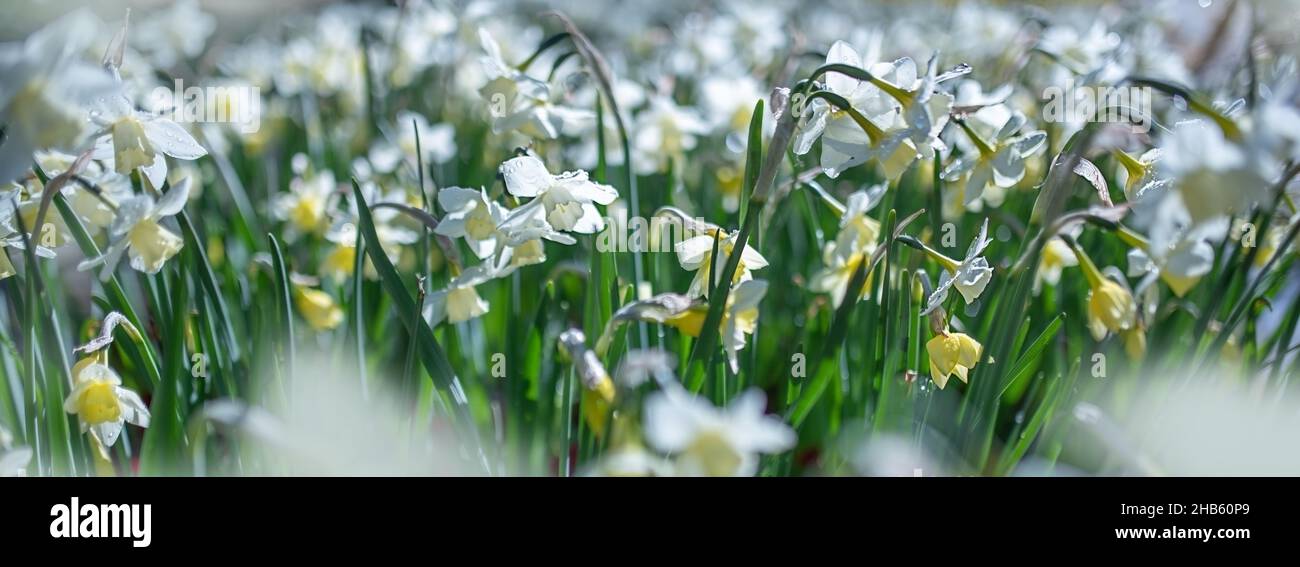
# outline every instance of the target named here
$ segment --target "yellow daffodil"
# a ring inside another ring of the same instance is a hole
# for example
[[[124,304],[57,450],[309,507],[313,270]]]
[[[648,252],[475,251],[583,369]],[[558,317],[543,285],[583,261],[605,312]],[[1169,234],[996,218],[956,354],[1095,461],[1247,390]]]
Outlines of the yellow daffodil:
[[[121,379],[107,364],[106,351],[100,350],[78,362],[73,369],[75,385],[64,402],[64,410],[79,417],[82,432],[89,431],[95,441],[106,448],[114,445],[122,430],[124,422],[148,428],[151,413],[137,394],[121,386]]]
[[[1092,287],[1088,295],[1088,326],[1095,339],[1101,340],[1110,332],[1120,332],[1127,331],[1133,327],[1136,314],[1136,303],[1128,289],[1110,279],[1101,278]]]
[[[315,331],[325,331],[333,329],[342,323],[344,316],[342,310],[327,292],[303,286],[297,286],[294,291],[295,304],[303,317]]]
[[[123,253],[129,252],[131,267],[138,271],[151,274],[159,272],[164,264],[182,249],[184,242],[182,238],[160,224],[163,218],[179,213],[186,204],[191,184],[188,177],[161,197],[157,202],[149,195],[138,195],[123,202],[109,232],[112,242],[102,256],[82,262],[77,269],[84,270],[103,265],[100,277],[106,279],[112,272]]]
[[[1087,299],[1087,316],[1089,329],[1095,339],[1100,341],[1112,332],[1118,333],[1127,331],[1136,325],[1137,311],[1137,304],[1131,292],[1126,286],[1104,276],[1083,250],[1072,240],[1067,240],[1067,244],[1073,249],[1090,287]]]
[[[926,347],[929,355],[931,376],[937,387],[941,389],[945,387],[949,377],[955,374],[962,382],[967,382],[969,371],[979,362],[983,345],[964,333],[944,331],[927,342]]]
[[[272,207],[272,212],[278,219],[287,221],[290,231],[287,235],[290,239],[299,234],[319,234],[329,227],[327,212],[329,201],[336,188],[336,183],[333,173],[328,170],[312,173],[303,173],[293,179],[290,183],[288,192],[277,195]],[[294,167],[306,167],[302,159]]]

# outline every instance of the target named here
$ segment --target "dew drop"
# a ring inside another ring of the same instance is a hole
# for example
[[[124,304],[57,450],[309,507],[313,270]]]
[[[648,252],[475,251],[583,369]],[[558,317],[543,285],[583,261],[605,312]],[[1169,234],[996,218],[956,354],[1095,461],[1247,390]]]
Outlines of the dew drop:
[[[1198,5],[1202,8],[1207,8],[1211,6],[1213,2],[1211,1],[1213,0],[1198,0]]]

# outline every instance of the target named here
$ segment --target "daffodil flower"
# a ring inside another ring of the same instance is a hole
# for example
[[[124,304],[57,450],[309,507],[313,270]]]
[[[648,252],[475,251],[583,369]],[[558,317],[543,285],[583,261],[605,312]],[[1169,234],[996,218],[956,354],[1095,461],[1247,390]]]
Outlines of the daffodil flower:
[[[0,44],[0,123],[4,124],[4,135],[0,147],[0,182],[8,182],[27,174],[31,166],[33,152],[42,149],[72,150],[80,143],[85,123],[84,106],[98,97],[111,95],[117,86],[111,74],[90,62],[79,59],[94,39],[100,24],[90,11],[83,9],[71,13],[32,34],[25,41]]]
[[[926,346],[932,379],[938,388],[943,389],[951,376],[955,375],[964,383],[968,381],[968,373],[979,362],[982,351],[982,345],[974,339],[964,333],[944,331],[927,341]]]
[[[482,60],[489,82],[479,90],[486,99],[493,119],[492,126],[494,134],[517,130],[526,135],[536,138],[554,139],[564,132],[584,127],[593,121],[594,113],[556,104],[552,99],[551,88],[547,83],[524,74],[504,61],[500,47],[485,29],[479,28],[480,43],[486,55]]]
[[[114,445],[122,430],[124,422],[143,427],[149,427],[150,412],[138,395],[132,391],[121,386],[121,380],[117,373],[108,365],[107,348],[113,341],[113,333],[118,326],[122,326],[136,341],[141,338],[138,330],[119,312],[110,312],[102,322],[99,336],[75,350],[86,355],[71,369],[73,388],[64,401],[64,410],[79,417],[82,433],[89,432],[98,444],[101,455],[106,455],[105,449]]]
[[[688,476],[753,476],[757,471],[759,453],[781,453],[793,447],[797,439],[794,431],[778,419],[765,415],[765,397],[760,390],[752,389],[740,395],[725,409],[719,409],[701,398],[692,395],[678,385],[654,392],[645,402],[643,425],[646,439],[653,448],[674,455],[676,472]]]
[[[88,432],[105,448],[113,446],[122,432],[124,422],[143,427],[148,427],[151,413],[136,393],[121,386],[122,382],[117,373],[106,364],[106,357],[97,355],[83,359],[74,366],[75,384],[64,402],[64,410],[79,417],[82,433]]]
[[[546,222],[556,231],[594,234],[604,229],[605,223],[595,204],[608,205],[618,197],[618,192],[612,187],[590,181],[586,172],[581,170],[552,175],[538,158],[527,154],[508,160],[500,166],[507,190],[516,197],[533,198],[530,202],[518,208],[515,214],[527,215],[537,208],[544,208]]]
[[[1088,327],[1095,340],[1101,341],[1111,332],[1120,333],[1130,330],[1136,325],[1137,315],[1137,305],[1132,293],[1126,285],[1103,275],[1090,258],[1073,240],[1067,240],[1067,244],[1071,247],[1088,282],[1090,289],[1087,299],[1087,313]]]
[[[423,314],[431,326],[435,326],[444,321],[454,324],[461,323],[485,314],[489,309],[489,303],[481,298],[474,287],[497,277],[489,264],[480,264],[467,269],[449,282],[446,288],[429,295]]]
[[[342,323],[344,318],[343,311],[329,294],[323,291],[304,286],[295,286],[293,295],[295,304],[299,312],[312,328],[317,331],[326,331],[336,328]]]
[[[483,259],[495,254],[497,247],[498,226],[505,220],[505,213],[500,205],[488,198],[485,189],[476,190],[458,187],[449,187],[439,190],[437,199],[441,208],[448,213],[439,221],[434,233],[453,238],[463,238],[478,258]]]
[[[1194,223],[1205,222],[1232,212],[1240,213],[1248,210],[1249,206],[1265,197],[1268,184],[1259,160],[1263,158],[1254,154],[1225,135],[1222,129],[1202,121],[1193,121],[1177,124],[1172,133],[1163,137],[1159,162],[1160,174],[1170,177]]]
[[[959,157],[942,174],[945,180],[956,181],[966,177],[964,200],[967,207],[983,196],[986,186],[992,184],[1003,189],[1012,187],[1023,179],[1025,172],[1024,159],[1041,151],[1045,147],[1046,133],[1040,130],[1019,133],[1026,121],[1025,116],[1018,112],[1006,121],[991,141],[986,141],[964,120],[957,121],[977,150],[976,155]],[[1000,200],[989,204],[1000,204]]]
[[[616,398],[616,388],[606,369],[595,352],[585,346],[585,335],[577,329],[569,329],[560,334],[558,342],[570,359],[584,387],[581,405],[585,419],[598,437],[603,437],[607,429],[610,409]]]
[[[992,241],[987,237],[988,219],[985,219],[978,234],[969,247],[965,258],[960,263],[926,246],[926,252],[942,266],[944,270],[940,277],[939,285],[927,300],[927,306],[922,315],[929,313],[940,306],[947,298],[949,290],[954,287],[960,292],[967,304],[973,303],[982,293],[992,278],[993,269],[981,254]]]
[[[697,272],[687,292],[688,297],[708,297],[711,288],[719,284],[724,266],[733,252],[740,231],[728,232],[714,225],[709,225],[702,234],[677,243],[674,250],[683,269]],[[741,257],[730,285],[734,286],[752,280],[752,270],[760,269],[768,265],[767,260],[746,243],[741,253]],[[713,259],[712,253],[715,238],[718,239],[719,258]],[[715,268],[717,273],[710,275]]]
[[[1125,152],[1118,149],[1111,151],[1121,165],[1115,178],[1122,184],[1125,197],[1129,202],[1138,202],[1144,199],[1147,195],[1156,193],[1160,189],[1168,185],[1171,181],[1168,177],[1162,176],[1158,164],[1162,152],[1161,148],[1152,148],[1136,158]]]
[[[293,238],[299,235],[318,235],[329,227],[329,221],[327,213],[331,198],[336,192],[337,184],[332,171],[324,170],[313,172],[306,172],[306,158],[298,159],[299,155],[294,160],[294,169],[303,168],[289,183],[289,191],[277,194],[272,204],[272,213],[277,219],[288,222],[288,230],[286,236]]]
[[[1130,249],[1127,256],[1128,264],[1128,276],[1139,277],[1149,272],[1158,272],[1160,277],[1178,297],[1183,297],[1204,276],[1212,270],[1214,263],[1214,248],[1208,241],[1194,237],[1180,239],[1175,243],[1162,249],[1157,249],[1144,238],[1124,227],[1121,232],[1121,238],[1134,247]]]
[[[1128,254],[1128,276],[1139,277],[1147,272],[1158,272],[1160,277],[1178,297],[1182,297],[1214,268],[1214,248],[1209,242],[1224,238],[1229,227],[1226,216],[1194,225],[1190,213],[1182,206],[1182,195],[1173,194],[1164,196],[1156,206],[1155,215],[1149,229],[1150,239],[1125,226],[1121,226],[1116,234],[1127,244],[1132,247]]]
[[[193,160],[208,154],[206,150],[186,131],[172,120],[146,112],[136,110],[125,96],[118,94],[101,99],[90,113],[91,121],[99,127],[93,157],[112,164],[116,172],[126,175],[138,169],[155,188],[160,188],[167,179],[167,167],[166,156],[184,160]]]
[[[671,160],[682,157],[687,151],[694,149],[697,137],[707,133],[708,126],[695,110],[677,105],[670,96],[656,95],[650,98],[649,107],[638,115],[634,146],[642,158],[635,160],[640,174],[649,174],[666,169]]]
[[[720,338],[728,359],[729,366],[733,373],[739,371],[738,353],[746,346],[746,335],[752,334],[756,329],[758,314],[758,306],[766,292],[767,282],[760,280],[749,280],[739,284],[729,293],[720,328]],[[692,303],[689,307],[668,315],[658,317],[657,321],[676,328],[689,336],[698,337],[701,332],[708,310],[708,305],[704,303]]]
[[[875,252],[880,230],[880,223],[866,214],[879,202],[887,186],[881,184],[866,190],[857,191],[850,195],[840,221],[840,230],[834,242],[827,244],[823,252],[824,268],[810,278],[810,289],[830,294],[834,305],[838,308],[847,292],[847,288],[860,264]],[[869,284],[863,286],[862,297],[866,297],[871,289]]]
[[[187,202],[191,184],[188,177],[162,196],[157,202],[149,195],[138,195],[123,202],[119,207],[117,216],[109,230],[110,244],[103,255],[80,263],[77,270],[85,270],[102,265],[100,279],[108,279],[123,254],[129,251],[131,267],[138,271],[151,274],[157,273],[167,261],[180,251],[184,244],[183,239],[160,224],[164,218],[178,214]]]
[[[918,75],[915,62],[909,58],[902,58],[894,63],[895,71],[891,81],[889,77],[877,77],[871,83],[898,101],[903,107],[904,133],[923,159],[930,160],[936,151],[947,148],[939,137],[949,119],[953,104],[953,96],[944,92],[936,92],[935,88],[940,82],[969,72],[968,67],[938,76],[938,55],[936,51],[928,62],[924,76]]]
[[[812,101],[801,118],[802,125],[794,140],[794,152],[798,155],[806,154],[818,139],[822,139],[821,167],[828,176],[834,178],[848,168],[876,158],[886,179],[897,179],[918,156],[915,146],[907,137],[897,103],[871,83],[834,72],[826,75],[826,90],[843,98],[863,117],[861,123],[846,109],[836,108],[819,98]],[[852,47],[843,42],[835,42],[827,53],[826,64],[843,64],[861,68],[863,60]],[[900,63],[875,63],[870,70],[873,75],[895,80],[902,68]]]
[[[0,281],[16,274],[15,268],[4,249],[11,248],[21,251],[25,249],[24,239],[22,234],[16,229],[14,216],[15,212],[10,200],[0,200]],[[55,254],[53,250],[41,245],[37,241],[32,243],[34,247],[33,252],[37,257],[48,258],[54,258]],[[0,194],[0,199],[5,198]]]
[[[1054,287],[1058,284],[1064,268],[1078,265],[1077,259],[1068,245],[1060,237],[1054,237],[1045,244],[1041,253],[1039,267],[1036,273],[1033,293],[1037,294],[1041,289],[1043,282]]]

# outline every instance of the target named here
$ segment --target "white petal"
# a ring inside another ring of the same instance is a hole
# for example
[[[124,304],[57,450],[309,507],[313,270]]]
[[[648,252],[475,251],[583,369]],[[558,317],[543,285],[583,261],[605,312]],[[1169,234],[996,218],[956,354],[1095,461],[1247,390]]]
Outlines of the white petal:
[[[437,198],[439,204],[445,211],[452,212],[460,212],[470,208],[472,204],[479,202],[481,194],[479,190],[457,187],[447,187],[439,190]]]
[[[548,190],[554,182],[553,178],[539,159],[530,155],[515,157],[499,166],[507,188],[511,194],[521,197],[534,197]]]
[[[189,196],[192,184],[190,177],[186,177],[164,194],[154,206],[151,217],[157,219],[174,215],[180,212],[188,201]]]
[[[148,427],[150,422],[151,415],[141,398],[134,392],[125,388],[117,387],[116,393],[118,397],[122,412],[123,419],[127,422],[142,427]]]
[[[178,159],[193,160],[203,156],[208,153],[194,138],[191,134],[172,121],[164,118],[156,118],[143,121],[143,127],[147,137],[156,150]]]
[[[827,52],[826,64],[838,63],[860,68],[863,64],[856,50],[843,41],[836,41]],[[842,96],[851,95],[857,88],[860,80],[835,72],[831,72],[824,77],[829,90]]]
[[[698,270],[713,248],[714,237],[707,235],[696,236],[676,244],[675,249],[679,262],[685,270]]]

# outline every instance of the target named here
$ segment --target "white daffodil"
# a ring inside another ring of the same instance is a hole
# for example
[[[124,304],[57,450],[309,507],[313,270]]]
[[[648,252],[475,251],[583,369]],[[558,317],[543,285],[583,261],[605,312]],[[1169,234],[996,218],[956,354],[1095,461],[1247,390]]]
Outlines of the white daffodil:
[[[126,175],[137,169],[147,178],[154,188],[160,188],[167,178],[167,167],[166,156],[184,160],[193,160],[208,154],[206,150],[186,131],[170,119],[137,110],[126,97],[119,94],[100,99],[91,113],[91,121],[99,127],[93,157],[112,164],[116,172]]]
[[[639,173],[646,175],[665,170],[673,159],[681,158],[688,151],[695,148],[697,137],[707,133],[709,127],[695,109],[677,105],[670,96],[656,95],[651,97],[649,107],[636,116],[637,124],[635,139],[635,148],[641,157],[635,161]]]
[[[1021,181],[1026,173],[1024,159],[1044,150],[1047,134],[1041,130],[1019,133],[1027,120],[1023,114],[1017,112],[1005,122],[991,141],[986,141],[965,121],[957,121],[976,148],[975,154],[958,158],[942,173],[946,181],[957,181],[964,176],[966,180],[963,203],[969,206],[984,195],[985,187],[991,184],[1003,189],[1012,187]],[[1001,205],[1000,195],[994,203],[990,198],[990,204],[994,206]]]
[[[840,230],[834,242],[827,244],[823,254],[825,267],[810,279],[810,289],[830,294],[836,308],[842,303],[852,277],[863,261],[869,259],[876,249],[880,231],[880,223],[866,214],[879,202],[887,187],[882,183],[867,190],[857,191],[850,195],[840,222]],[[871,285],[863,285],[862,297],[867,297]]]
[[[1136,158],[1121,150],[1116,150],[1112,152],[1121,164],[1116,173],[1116,180],[1122,185],[1126,200],[1138,204],[1150,195],[1158,194],[1160,189],[1169,184],[1169,178],[1161,176],[1157,165],[1161,156],[1161,150],[1153,147]]]
[[[689,297],[708,297],[710,289],[720,283],[722,271],[734,249],[740,231],[728,232],[715,225],[708,225],[702,234],[677,243],[675,249],[678,260],[683,269],[697,272],[687,293]],[[764,268],[769,264],[764,257],[746,243],[741,253],[741,257],[730,285],[734,286],[752,279],[752,270]],[[717,239],[719,256],[715,261],[712,254],[715,239]],[[717,273],[710,274],[715,268]]]
[[[1162,173],[1173,179],[1172,183],[1181,195],[1193,222],[1200,223],[1234,212],[1243,213],[1253,204],[1266,196],[1268,184],[1260,169],[1259,157],[1228,138],[1219,126],[1202,120],[1177,124],[1172,133],[1163,137],[1159,164]]]
[[[688,476],[752,476],[757,472],[759,453],[775,454],[794,447],[797,438],[795,432],[780,420],[765,414],[765,397],[761,391],[754,389],[744,392],[725,409],[718,409],[702,398],[692,395],[679,386],[671,386],[651,394],[645,403],[644,427],[646,439],[653,448],[676,457],[675,472]]]
[[[417,165],[417,154],[422,159],[424,164],[446,163],[454,157],[457,151],[454,126],[446,123],[431,124],[423,115],[409,111],[401,111],[397,116],[392,140],[384,140],[374,145],[368,153],[369,160],[377,171],[388,173],[395,171],[398,165],[404,160],[414,169]]]
[[[10,200],[0,201],[0,281],[16,274],[16,270],[9,257],[9,253],[4,249],[9,248],[17,250],[20,255],[24,249],[24,238],[15,225],[14,218],[15,213]],[[56,257],[54,251],[35,242],[33,252],[37,257],[50,258]]]
[[[1064,268],[1078,266],[1077,258],[1067,244],[1060,237],[1054,237],[1045,244],[1041,253],[1039,267],[1035,275],[1033,291],[1035,295],[1039,293],[1043,283],[1054,286],[1058,284]]]
[[[440,220],[435,233],[452,238],[463,238],[480,260],[487,258],[496,252],[497,246],[498,227],[505,219],[505,212],[500,205],[489,199],[484,189],[476,190],[458,187],[449,187],[439,190],[437,199],[441,208],[448,213]]]
[[[1006,102],[1013,91],[1012,85],[1006,83],[986,93],[978,80],[966,79],[957,83],[954,89],[953,111],[964,116],[967,121],[971,122],[977,132],[995,132],[1013,116],[1013,111]],[[957,136],[954,143],[965,152],[973,152],[978,150],[967,140]]]
[[[23,41],[0,44],[0,119],[4,132],[0,145],[0,182],[7,182],[23,176],[30,170],[33,152],[40,149],[56,149],[73,150],[81,141],[85,123],[84,107],[97,97],[106,96],[117,87],[113,77],[99,66],[79,59],[94,38],[100,24],[88,10],[78,10],[35,32]]]
[[[150,195],[138,195],[122,202],[118,210],[117,216],[109,230],[110,244],[102,256],[79,263],[78,270],[84,270],[103,265],[100,274],[101,279],[107,279],[116,267],[123,253],[129,252],[131,267],[135,270],[151,274],[157,273],[167,261],[180,251],[184,244],[183,239],[160,224],[163,218],[178,214],[187,202],[191,184],[188,178],[163,195],[157,202]]]
[[[150,57],[153,63],[161,68],[167,69],[184,60],[198,57],[203,51],[207,40],[216,29],[216,18],[202,11],[198,0],[178,0],[165,9],[148,14],[137,23],[132,21],[130,40],[133,46]]]
[[[33,454],[32,448],[14,445],[12,434],[2,426],[0,426],[0,478],[26,476],[26,469]]]
[[[938,56],[937,51],[929,60],[924,76],[918,77],[915,62],[906,57],[894,62],[894,75],[878,78],[873,84],[890,95],[902,105],[904,126],[903,131],[923,159],[931,159],[936,150],[945,150],[946,146],[939,137],[949,120],[954,100],[951,94],[934,90],[940,82],[964,74],[968,68],[946,73],[942,77],[937,74]]]
[[[512,273],[516,268],[543,263],[546,259],[544,240],[571,246],[577,242],[573,237],[555,230],[546,220],[544,207],[527,208],[521,207],[512,211],[501,207],[505,219],[498,226],[497,250],[492,260],[499,277]]]
[[[487,313],[490,307],[488,302],[482,299],[474,287],[498,276],[489,264],[484,263],[467,269],[449,282],[446,288],[430,294],[423,312],[425,318],[432,327],[444,321],[455,324],[467,321]]]
[[[490,81],[479,90],[488,103],[494,133],[501,133],[517,130],[529,137],[551,139],[558,137],[561,133],[573,131],[585,127],[594,121],[594,112],[570,108],[554,102],[551,88],[547,83],[529,76],[504,61],[500,47],[486,29],[479,29],[480,44],[487,55],[483,58],[483,67]]]
[[[605,229],[604,219],[593,204],[608,205],[618,197],[618,192],[612,187],[590,181],[586,172],[581,170],[552,175],[538,158],[525,154],[507,161],[499,167],[507,189],[515,197],[532,198],[530,202],[516,209],[516,214],[528,215],[536,208],[544,208],[546,221],[554,230],[587,234],[593,234]]]
[[[768,282],[761,280],[751,280],[740,284],[729,294],[726,309],[720,329],[721,341],[727,356],[730,368],[733,373],[739,372],[738,353],[746,346],[746,336],[753,334],[756,329],[759,312],[758,307],[767,290]]]
[[[638,320],[658,323],[674,327],[686,335],[698,338],[703,330],[703,325],[710,307],[707,303],[678,294],[669,293],[655,296],[626,305],[616,313],[597,344],[597,352],[604,352],[607,348],[614,329],[623,322],[630,320]],[[728,363],[733,373],[739,371],[738,353],[745,347],[745,335],[753,334],[756,328],[759,304],[766,292],[767,282],[760,280],[748,280],[737,285],[728,295],[719,329],[720,339],[728,358]]]
[[[866,120],[859,124],[848,110],[835,107],[819,98],[812,101],[801,117],[802,126],[795,137],[794,150],[797,155],[806,154],[818,139],[822,139],[821,167],[828,176],[835,177],[848,168],[876,158],[886,179],[897,179],[917,157],[916,147],[905,135],[897,103],[875,85],[835,72],[826,75],[826,90],[843,98]],[[828,52],[826,63],[860,67],[864,64],[856,51],[845,42],[836,42]],[[869,70],[873,75],[894,78],[900,69],[896,63],[875,63]]]
[[[289,184],[289,191],[277,194],[272,202],[272,213],[275,218],[288,223],[285,236],[292,240],[301,235],[319,234],[329,227],[328,208],[330,201],[338,188],[333,172],[327,169],[310,172],[306,172],[306,157],[299,153],[294,159],[294,169],[301,169]]]
[[[926,251],[945,268],[937,287],[928,299],[926,308],[922,315],[927,314],[941,305],[947,298],[950,288],[956,287],[968,304],[973,303],[982,293],[992,278],[993,269],[981,254],[992,241],[987,237],[988,219],[985,219],[977,236],[972,242],[964,259],[958,262],[929,249]]]
[[[1153,223],[1149,240],[1126,227],[1121,227],[1118,233],[1121,239],[1133,247],[1128,253],[1128,276],[1140,277],[1150,272],[1158,272],[1160,277],[1178,297],[1183,297],[1199,280],[1213,269],[1215,256],[1212,241],[1223,239],[1227,235],[1228,221],[1226,217],[1192,226],[1189,214],[1180,205],[1178,196],[1172,194],[1161,201],[1162,211]]]
[[[122,382],[118,374],[107,364],[102,352],[84,359],[73,367],[75,384],[64,402],[64,411],[78,416],[82,433],[89,432],[103,448],[113,447],[122,431],[125,422],[145,428],[149,426],[150,412],[138,394],[121,386]]]
[[[92,232],[107,228],[115,217],[118,203],[132,196],[130,179],[102,166],[100,162],[87,161],[77,176],[87,181],[93,190],[76,183],[64,184],[62,193],[75,214],[85,227]],[[54,176],[68,170],[76,160],[76,156],[57,151],[37,152],[37,161],[47,175]],[[47,215],[47,222],[59,223],[62,219],[57,215]],[[28,180],[29,187],[40,182],[34,177]],[[33,195],[43,189],[34,190]],[[29,222],[34,224],[34,216]]]

